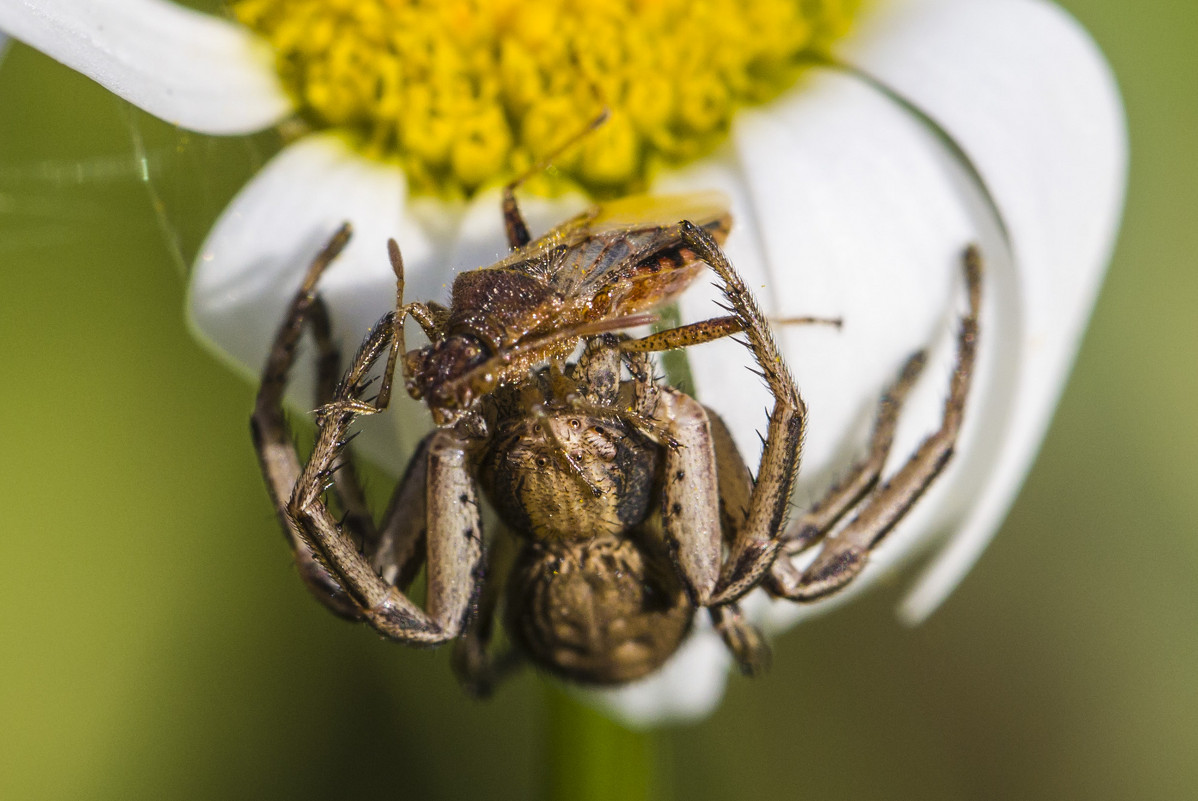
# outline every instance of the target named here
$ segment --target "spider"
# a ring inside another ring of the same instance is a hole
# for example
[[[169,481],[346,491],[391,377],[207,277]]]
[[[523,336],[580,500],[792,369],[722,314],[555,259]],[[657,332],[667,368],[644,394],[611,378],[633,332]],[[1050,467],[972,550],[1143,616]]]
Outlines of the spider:
[[[436,344],[446,341],[452,309],[403,301],[403,264],[397,244],[388,243],[397,283],[397,306],[370,331],[343,378],[316,284],[351,236],[346,224],[311,264],[272,345],[251,423],[266,482],[305,583],[334,613],[367,623],[389,639],[425,647],[455,641],[454,667],[467,691],[483,696],[522,657],[548,673],[589,685],[618,685],[651,674],[680,647],[698,610],[704,608],[743,672],[754,676],[768,665],[769,646],[741,613],[737,601],[754,588],[798,602],[812,602],[843,587],[860,573],[872,551],[948,463],[959,430],[975,361],[982,268],[976,247],[967,248],[963,261],[969,308],[961,318],[955,366],[941,425],[885,483],[878,487],[903,401],[925,362],[924,352],[912,354],[880,401],[866,456],[789,528],[786,519],[806,423],[806,408],[774,341],[764,315],[706,226],[683,220],[667,230],[674,251],[715,271],[730,314],[637,339],[609,331],[628,319],[620,314],[599,315],[598,333],[580,324],[569,336],[585,344],[574,362],[560,343],[500,380],[490,379],[419,444],[378,525],[369,514],[346,447],[354,418],[386,409],[403,346],[403,320],[414,315]],[[698,343],[740,332],[773,398],[759,469],[752,476],[720,416],[683,392],[654,380],[649,353]],[[303,329],[310,329],[318,348],[318,434],[307,463],[302,462],[284,421],[282,398]],[[504,200],[510,242],[517,255],[570,226],[530,245],[514,202]],[[480,493],[498,513],[501,529],[483,539]],[[491,641],[500,608],[512,650],[495,655]],[[427,572],[426,602],[419,606],[407,592],[422,567]],[[801,573],[788,558],[823,543],[813,563]],[[402,362],[409,389],[423,361],[408,354]],[[376,396],[366,399],[375,368],[386,356]],[[468,364],[468,371],[489,358],[505,364],[500,350]],[[326,496],[345,512],[338,521]]]

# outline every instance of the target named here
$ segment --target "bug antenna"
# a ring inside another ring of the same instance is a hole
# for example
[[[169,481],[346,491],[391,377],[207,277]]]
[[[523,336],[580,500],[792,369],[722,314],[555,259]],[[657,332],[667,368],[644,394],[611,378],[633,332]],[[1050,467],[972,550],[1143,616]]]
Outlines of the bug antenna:
[[[389,238],[387,243],[387,247],[389,259],[393,273],[396,279],[396,310],[403,309],[403,301],[405,289],[405,276],[403,257],[397,241],[393,238]]]
[[[514,206],[513,194],[515,190],[533,176],[547,170],[561,155],[604,124],[612,114],[609,104],[603,103],[603,107],[598,115],[588,122],[586,126],[573,134],[509,183],[505,189],[504,198],[504,209],[506,213],[510,197]]]

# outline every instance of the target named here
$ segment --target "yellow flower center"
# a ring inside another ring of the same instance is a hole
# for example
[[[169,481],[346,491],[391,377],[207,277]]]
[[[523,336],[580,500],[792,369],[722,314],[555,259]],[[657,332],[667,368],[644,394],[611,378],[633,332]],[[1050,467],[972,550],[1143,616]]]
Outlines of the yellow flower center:
[[[527,169],[581,129],[605,106],[612,112],[607,122],[555,162],[556,169],[595,194],[615,194],[639,189],[657,166],[687,161],[710,151],[725,135],[736,108],[772,99],[793,83],[806,59],[846,32],[859,0],[412,0],[234,0],[235,17],[267,37],[276,49],[280,74],[311,124],[349,130],[369,156],[400,159],[414,190],[458,197]]]

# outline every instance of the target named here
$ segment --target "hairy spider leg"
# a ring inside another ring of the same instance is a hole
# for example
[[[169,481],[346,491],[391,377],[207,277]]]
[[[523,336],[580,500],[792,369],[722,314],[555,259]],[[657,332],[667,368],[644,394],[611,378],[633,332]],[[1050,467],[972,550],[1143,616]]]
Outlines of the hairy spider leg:
[[[836,536],[827,539],[815,561],[800,576],[787,558],[775,562],[767,588],[775,595],[802,602],[816,601],[842,588],[859,575],[871,553],[937,478],[951,458],[963,418],[964,408],[975,367],[981,296],[982,266],[979,250],[972,245],[965,251],[962,262],[968,300],[968,311],[961,317],[957,340],[957,354],[940,428],[923,441],[915,452],[881,488],[875,488],[892,441],[895,424],[903,401],[923,364],[922,352],[910,357],[894,386],[883,396],[871,440],[870,453],[786,533],[786,553],[794,554],[822,540],[848,510],[859,505],[856,515]]]
[[[299,573],[311,592],[336,614],[353,620],[361,619],[362,613],[324,562],[318,551],[313,551],[304,534],[287,511],[287,504],[301,474],[300,460],[284,416],[282,398],[305,324],[316,342],[317,404],[322,407],[335,399],[341,373],[339,352],[332,338],[328,311],[316,290],[319,278],[349,241],[352,232],[348,222],[339,229],[313,261],[293,299],[268,356],[251,421],[260,464],[271,498],[293,551]],[[331,490],[343,510],[342,527],[350,532],[379,573],[389,582],[406,588],[423,562],[416,557],[424,542],[423,516],[408,516],[416,509],[423,510],[428,440],[420,444],[404,479],[392,497],[381,526],[375,527],[348,448],[342,448],[330,470]]]
[[[788,556],[798,555],[821,541],[844,516],[876,487],[890,452],[903,404],[926,364],[927,352],[922,350],[909,357],[895,382],[888,387],[879,403],[867,453],[849,468],[847,472],[826,491],[825,495],[791,523],[784,537],[784,553]],[[778,559],[774,569],[780,573],[794,569],[788,560]]]
[[[760,630],[747,621],[737,603],[731,602],[708,608],[715,629],[733,656],[742,674],[749,677],[756,677],[762,675],[768,671],[772,661],[772,651]]]
[[[355,417],[377,413],[384,408],[378,401],[365,401],[359,396],[368,384],[366,378],[384,351],[391,349],[395,336],[397,314],[390,312],[379,321],[363,343],[330,404],[319,410],[317,442],[287,504],[287,513],[296,521],[303,535],[362,611],[362,617],[386,637],[413,644],[436,644],[458,636],[472,607],[482,558],[482,536],[477,491],[470,474],[465,443],[447,430],[436,431],[428,438],[422,459],[428,460],[426,473],[428,609],[421,609],[398,588],[382,578],[333,517],[322,497]]]
[[[409,462],[403,478],[394,491],[379,525],[374,523],[353,459],[353,450],[346,444],[332,468],[332,492],[343,510],[341,525],[357,539],[363,553],[369,557],[374,568],[387,582],[406,590],[423,564],[422,554],[425,544],[424,512],[429,436],[419,443]],[[309,310],[309,322],[317,347],[317,402],[322,407],[334,402],[341,375],[340,352],[332,338],[327,309],[318,294]]]
[[[317,414],[318,434],[310,459],[303,469],[283,416],[281,400],[304,326],[312,327],[318,343],[318,392],[325,397],[338,361],[328,328],[328,316],[316,294],[317,280],[350,239],[350,226],[343,226],[310,265],[269,354],[251,423],[263,473],[305,583],[324,604],[343,617],[364,619],[386,636],[410,643],[430,644],[457,637],[471,609],[483,550],[477,496],[461,441],[445,431],[434,432],[421,444],[378,529],[369,524],[361,489],[343,466],[349,426],[357,415],[376,413],[385,407],[395,358],[390,355],[378,396],[370,402],[361,397],[370,385],[369,374],[385,350],[394,353],[399,314],[385,314],[361,346],[349,371]],[[393,582],[408,583],[422,562],[428,562],[428,610],[421,610]],[[344,522],[337,522],[322,497],[330,489],[348,513]],[[427,507],[427,515],[408,516],[420,507]],[[429,520],[427,537],[419,521]]]
[[[319,278],[350,240],[351,228],[346,223],[337,231],[311,263],[279,329],[267,357],[251,420],[251,429],[261,470],[275,509],[294,556],[300,577],[315,597],[337,615],[354,620],[361,618],[360,610],[308,543],[295,521],[286,512],[286,504],[301,473],[300,461],[284,415],[282,401],[288,378],[304,328],[313,309],[317,310],[315,328],[320,328],[323,309],[316,294],[316,285]]]
[[[781,534],[800,459],[807,409],[772,336],[764,314],[714,239],[702,228],[687,220],[677,224],[679,241],[718,274],[731,315],[675,328],[623,344],[626,350],[655,350],[690,346],[737,333],[746,334],[746,343],[774,397],[758,473],[749,502],[744,524],[738,528],[714,585],[708,589],[708,566],[705,559],[693,579],[701,605],[719,606],[736,600],[753,588],[770,567],[781,545]],[[672,523],[676,506],[685,513],[688,505],[680,500],[669,504],[664,522],[667,528],[675,527],[675,537],[686,537],[682,519]]]

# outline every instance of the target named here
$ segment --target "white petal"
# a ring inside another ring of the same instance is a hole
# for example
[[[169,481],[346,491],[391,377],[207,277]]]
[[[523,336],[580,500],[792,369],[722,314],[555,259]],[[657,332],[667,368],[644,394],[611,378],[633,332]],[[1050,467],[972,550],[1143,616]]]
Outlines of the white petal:
[[[816,327],[787,329],[780,338],[812,412],[798,498],[810,500],[860,451],[877,399],[908,353],[934,343],[933,357],[904,414],[893,453],[900,459],[937,427],[951,369],[955,316],[962,306],[959,255],[967,242],[980,242],[987,259],[981,355],[960,446],[951,468],[875,554],[863,577],[831,602],[805,607],[769,601],[759,592],[745,601],[749,615],[773,631],[843,602],[877,581],[942,532],[958,533],[912,616],[926,615],[963,575],[1001,520],[1042,436],[1106,263],[1122,197],[1125,150],[1118,100],[1104,66],[1080,31],[1049,6],[994,3],[969,32],[943,33],[945,41],[970,41],[965,65],[934,62],[907,95],[934,99],[937,75],[965,81],[945,118],[927,109],[960,144],[988,187],[981,189],[973,173],[918,117],[860,80],[824,72],[768,109],[741,117],[735,131],[737,153],[663,180],[669,190],[716,186],[730,195],[736,220],[728,254],[774,315],[844,315],[844,331]],[[732,368],[745,362],[743,352],[707,345],[690,353],[700,398],[724,413],[751,463],[761,453],[752,429],[764,427],[766,395]],[[707,669],[690,660],[685,671],[704,678],[690,697],[664,678],[607,695],[608,710],[640,723],[636,704],[648,704],[662,720],[705,714],[719,699],[708,692]],[[996,73],[996,62],[979,59],[984,54],[1021,53],[1020,83],[992,85],[971,72]],[[713,290],[701,289],[684,303],[687,318],[710,314]],[[926,56],[935,49],[921,26],[895,27],[911,37],[910,52]],[[1023,36],[1024,49],[1012,49],[1013,29]],[[977,46],[993,30],[1000,43]],[[1003,26],[991,17],[1005,13],[1014,19]],[[969,134],[992,131],[994,136],[977,141]]]
[[[1004,272],[1005,245],[967,176],[931,132],[900,107],[857,78],[820,70],[800,89],[764,111],[743,116],[735,131],[740,166],[754,202],[753,215],[765,255],[770,312],[781,317],[808,315],[843,317],[844,328],[788,327],[779,336],[809,407],[808,433],[798,494],[800,504],[811,503],[864,449],[866,435],[885,385],[893,381],[906,357],[922,348],[933,347],[927,368],[900,419],[891,465],[938,427],[953,356],[952,334],[962,301],[961,255],[968,242],[980,242],[988,260],[981,359],[959,454],[949,472],[875,553],[862,577],[834,600],[839,604],[886,575],[937,531],[935,514],[957,495],[948,489],[964,474],[985,470],[996,456],[996,445],[977,441],[978,422],[1001,427],[1006,389],[996,379],[996,347],[1011,331],[1009,269]],[[830,607],[829,602],[807,607],[759,602],[766,627],[777,628]],[[721,409],[717,394],[729,391],[713,368],[709,381],[700,380],[700,395]],[[765,417],[758,411],[752,421],[761,427]],[[745,452],[755,460],[760,448]]]
[[[1125,184],[1127,149],[1123,112],[1114,81],[1098,50],[1080,27],[1059,8],[1036,0],[909,0],[878,6],[878,13],[842,51],[841,57],[869,74],[932,118],[969,157],[1001,214],[1011,241],[1019,337],[1002,345],[1014,352],[1014,391],[1009,423],[1000,435],[1002,448],[967,516],[958,523],[952,544],[940,555],[902,608],[904,618],[916,622],[932,612],[972,566],[1006,513],[1039,446],[1066,377],[1108,261],[1121,211]]]
[[[273,65],[273,53],[267,44],[242,26],[159,0],[7,0],[0,4],[0,29],[100,83],[112,92],[160,118],[189,129],[212,134],[246,133],[268,127],[290,112],[291,103],[281,87]]]

